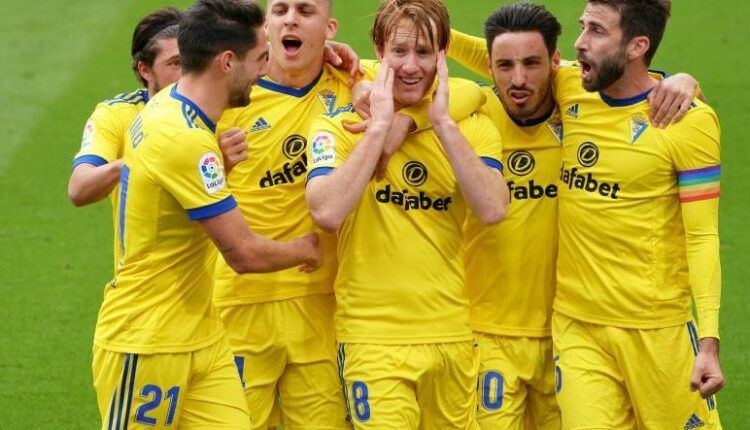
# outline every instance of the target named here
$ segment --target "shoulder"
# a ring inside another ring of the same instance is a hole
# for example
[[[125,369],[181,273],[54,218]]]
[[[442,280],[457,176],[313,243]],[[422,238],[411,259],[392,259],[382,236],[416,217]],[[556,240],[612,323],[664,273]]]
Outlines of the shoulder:
[[[695,99],[692,103],[685,117],[679,122],[668,127],[665,131],[679,135],[686,133],[694,134],[698,132],[719,138],[720,128],[718,117],[715,111],[707,104],[699,100]]]

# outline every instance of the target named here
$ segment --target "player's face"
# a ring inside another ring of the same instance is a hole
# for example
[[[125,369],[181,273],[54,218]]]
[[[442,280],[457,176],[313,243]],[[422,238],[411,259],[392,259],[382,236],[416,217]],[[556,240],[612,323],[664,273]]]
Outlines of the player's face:
[[[282,70],[307,70],[312,67],[318,68],[322,65],[324,44],[327,39],[333,38],[338,27],[337,21],[331,18],[330,0],[269,0],[269,5],[266,24],[270,42],[271,60],[274,64],[278,64]]]
[[[426,35],[427,29],[417,30],[413,22],[407,19],[403,19],[389,40],[378,54],[379,59],[387,61],[390,67],[394,68],[395,76],[393,90],[395,102],[401,107],[414,105],[420,102],[432,85],[435,78],[437,67],[437,48],[431,44],[429,39]]]
[[[588,3],[579,21],[582,31],[575,44],[578,60],[581,65],[583,86],[589,91],[599,91],[609,87],[619,80],[624,74],[627,63],[627,47],[622,43],[623,35],[620,26],[620,15],[615,8],[605,5]]]
[[[505,109],[511,117],[522,120],[533,119],[545,114],[552,106],[551,79],[553,68],[559,62],[559,53],[555,52],[551,59],[543,38],[540,32],[519,32],[517,33],[505,33],[496,37],[492,44],[490,66],[499,97]]]
[[[165,87],[175,82],[179,79],[181,72],[180,57],[176,38],[171,38],[167,39],[157,39],[155,46],[157,54],[155,58],[152,66],[145,77],[146,81],[150,84],[148,89],[153,95]]]
[[[229,99],[229,107],[243,107],[249,105],[250,101],[251,87],[263,76],[268,72],[269,49],[266,40],[266,34],[264,28],[258,27],[256,34],[258,44],[248,52],[243,60],[237,60],[231,72],[230,80]]]

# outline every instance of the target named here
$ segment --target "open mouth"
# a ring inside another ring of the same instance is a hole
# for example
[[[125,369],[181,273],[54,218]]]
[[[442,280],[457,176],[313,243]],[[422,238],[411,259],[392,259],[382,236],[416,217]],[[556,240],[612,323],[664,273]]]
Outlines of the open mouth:
[[[405,85],[410,87],[418,85],[422,80],[422,78],[415,78],[399,77],[398,79]]]
[[[297,53],[300,49],[302,45],[302,41],[295,37],[291,36],[287,36],[282,39],[282,44],[284,48],[285,53],[292,55]]]
[[[525,104],[529,100],[531,96],[531,92],[528,91],[514,90],[509,91],[509,95],[511,99],[515,104],[520,105]]]
[[[584,79],[589,77],[591,73],[592,69],[592,68],[591,64],[583,60],[579,59],[579,63],[581,67],[582,76]]]

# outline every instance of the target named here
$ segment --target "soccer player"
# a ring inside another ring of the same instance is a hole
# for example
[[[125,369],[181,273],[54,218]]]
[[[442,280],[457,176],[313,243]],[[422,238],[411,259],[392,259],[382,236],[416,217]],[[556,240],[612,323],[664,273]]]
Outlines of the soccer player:
[[[494,89],[488,88],[488,101],[484,110],[492,119],[503,139],[503,162],[511,199],[508,217],[498,225],[486,226],[471,216],[466,226],[466,282],[471,304],[471,323],[481,354],[478,389],[478,421],[482,429],[560,429],[560,418],[555,396],[555,380],[550,322],[555,288],[555,262],[557,251],[557,199],[562,137],[562,125],[553,99],[552,78],[559,65],[560,56],[556,46],[561,27],[557,19],[542,6],[525,3],[516,3],[498,8],[485,21],[486,48],[489,53],[489,68],[495,85]]]
[[[714,395],[725,384],[719,361],[720,265],[718,227],[718,205],[720,168],[720,134],[718,118],[710,107],[696,99],[681,122],[660,130],[649,124],[647,96],[657,83],[647,71],[663,35],[672,5],[666,0],[589,0],[580,19],[582,31],[575,45],[581,72],[564,75],[555,93],[563,115],[564,134],[559,203],[560,228],[556,294],[552,327],[558,367],[558,397],[564,428],[721,429]],[[692,320],[691,297],[695,303],[699,327]]]
[[[268,50],[265,43],[264,13],[257,4],[241,0],[200,0],[187,11],[180,23],[178,42],[181,55],[182,75],[178,83],[161,91],[136,118],[129,128],[122,168],[118,239],[123,261],[114,281],[107,287],[95,330],[93,373],[103,428],[162,428],[203,429],[210,428],[249,429],[251,424],[238,373],[216,308],[211,303],[213,273],[217,255],[210,242],[214,242],[233,269],[242,272],[273,271],[299,265],[306,271],[320,266],[321,254],[315,233],[287,242],[274,242],[250,231],[227,187],[214,127],[225,107],[249,104],[249,88],[267,69]]]
[[[251,95],[252,103],[247,107],[226,111],[218,125],[229,169],[228,183],[248,224],[260,233],[277,240],[289,239],[315,228],[303,196],[309,159],[306,153],[308,132],[312,120],[324,114],[335,118],[352,111],[349,93],[349,75],[324,62],[324,43],[334,37],[338,24],[332,16],[331,0],[272,0],[268,3],[267,26],[270,43],[270,64],[268,76],[260,80]],[[311,275],[292,269],[272,274],[238,275],[223,260],[218,263],[215,285],[215,303],[219,307],[239,370],[243,377],[247,402],[256,428],[265,429],[274,423],[273,407],[278,404],[284,428],[326,429],[348,427],[337,369],[335,336],[333,321],[335,306],[333,287],[337,268],[335,235],[320,232],[327,260],[321,269]],[[457,105],[454,113],[463,119],[480,105],[481,92],[467,93],[463,104],[474,104],[469,110]],[[404,131],[392,139],[402,139],[413,120],[403,114],[396,114],[393,128]],[[408,114],[415,117],[419,110]]]
[[[134,72],[145,88],[129,93],[124,93],[97,105],[85,126],[80,150],[74,159],[68,189],[68,197],[75,206],[84,206],[100,200],[109,195],[113,209],[113,220],[116,219],[119,198],[118,187],[122,162],[124,142],[128,127],[135,117],[145,106],[148,100],[165,86],[174,83],[180,76],[180,62],[177,42],[178,24],[182,13],[175,8],[164,8],[147,15],[139,21],[133,33],[131,53]],[[114,251],[115,271],[119,260],[119,250],[116,245]],[[117,234],[115,221],[115,238]]]
[[[507,209],[508,191],[501,176],[501,147],[498,133],[487,117],[479,113],[456,123],[448,115],[447,69],[444,53],[449,41],[449,16],[440,0],[387,0],[380,5],[371,34],[382,66],[372,86],[370,124],[362,138],[345,130],[342,123],[361,120],[355,113],[322,116],[311,126],[308,156],[312,168],[308,176],[306,195],[312,218],[325,230],[338,232],[339,270],[336,279],[336,331],[339,344],[339,367],[346,399],[355,429],[473,428],[478,357],[468,320],[468,303],[463,279],[462,226],[468,211],[473,211],[485,224],[501,221]],[[428,118],[434,128],[409,135],[389,163],[383,181],[373,178],[395,110],[421,102],[431,91],[437,73],[439,77]]]

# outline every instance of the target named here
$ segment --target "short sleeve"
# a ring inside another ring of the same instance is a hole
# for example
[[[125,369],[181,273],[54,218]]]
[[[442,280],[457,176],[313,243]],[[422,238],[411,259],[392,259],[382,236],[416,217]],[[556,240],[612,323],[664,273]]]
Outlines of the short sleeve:
[[[361,119],[356,115],[352,114],[338,119],[332,119],[324,115],[314,120],[311,125],[308,140],[307,156],[310,166],[307,181],[317,176],[326,175],[336,168],[340,167],[349,156],[353,148],[354,137],[343,128],[342,121]]]
[[[100,166],[114,161],[121,157],[123,148],[126,129],[129,124],[125,124],[123,118],[110,107],[103,103],[98,105],[84,126],[80,149],[74,158],[73,168],[83,164],[89,164],[95,166]]]
[[[170,193],[187,212],[190,219],[196,221],[208,219],[222,214],[236,207],[236,202],[227,186],[223,160],[214,137],[203,129],[191,129],[178,134],[171,143],[163,148],[156,161],[158,168],[152,169],[150,173],[160,185]]]
[[[502,140],[499,132],[488,116],[482,113],[477,113],[460,123],[460,129],[462,133],[476,153],[486,165],[499,171],[502,172],[504,168],[502,162]]]

